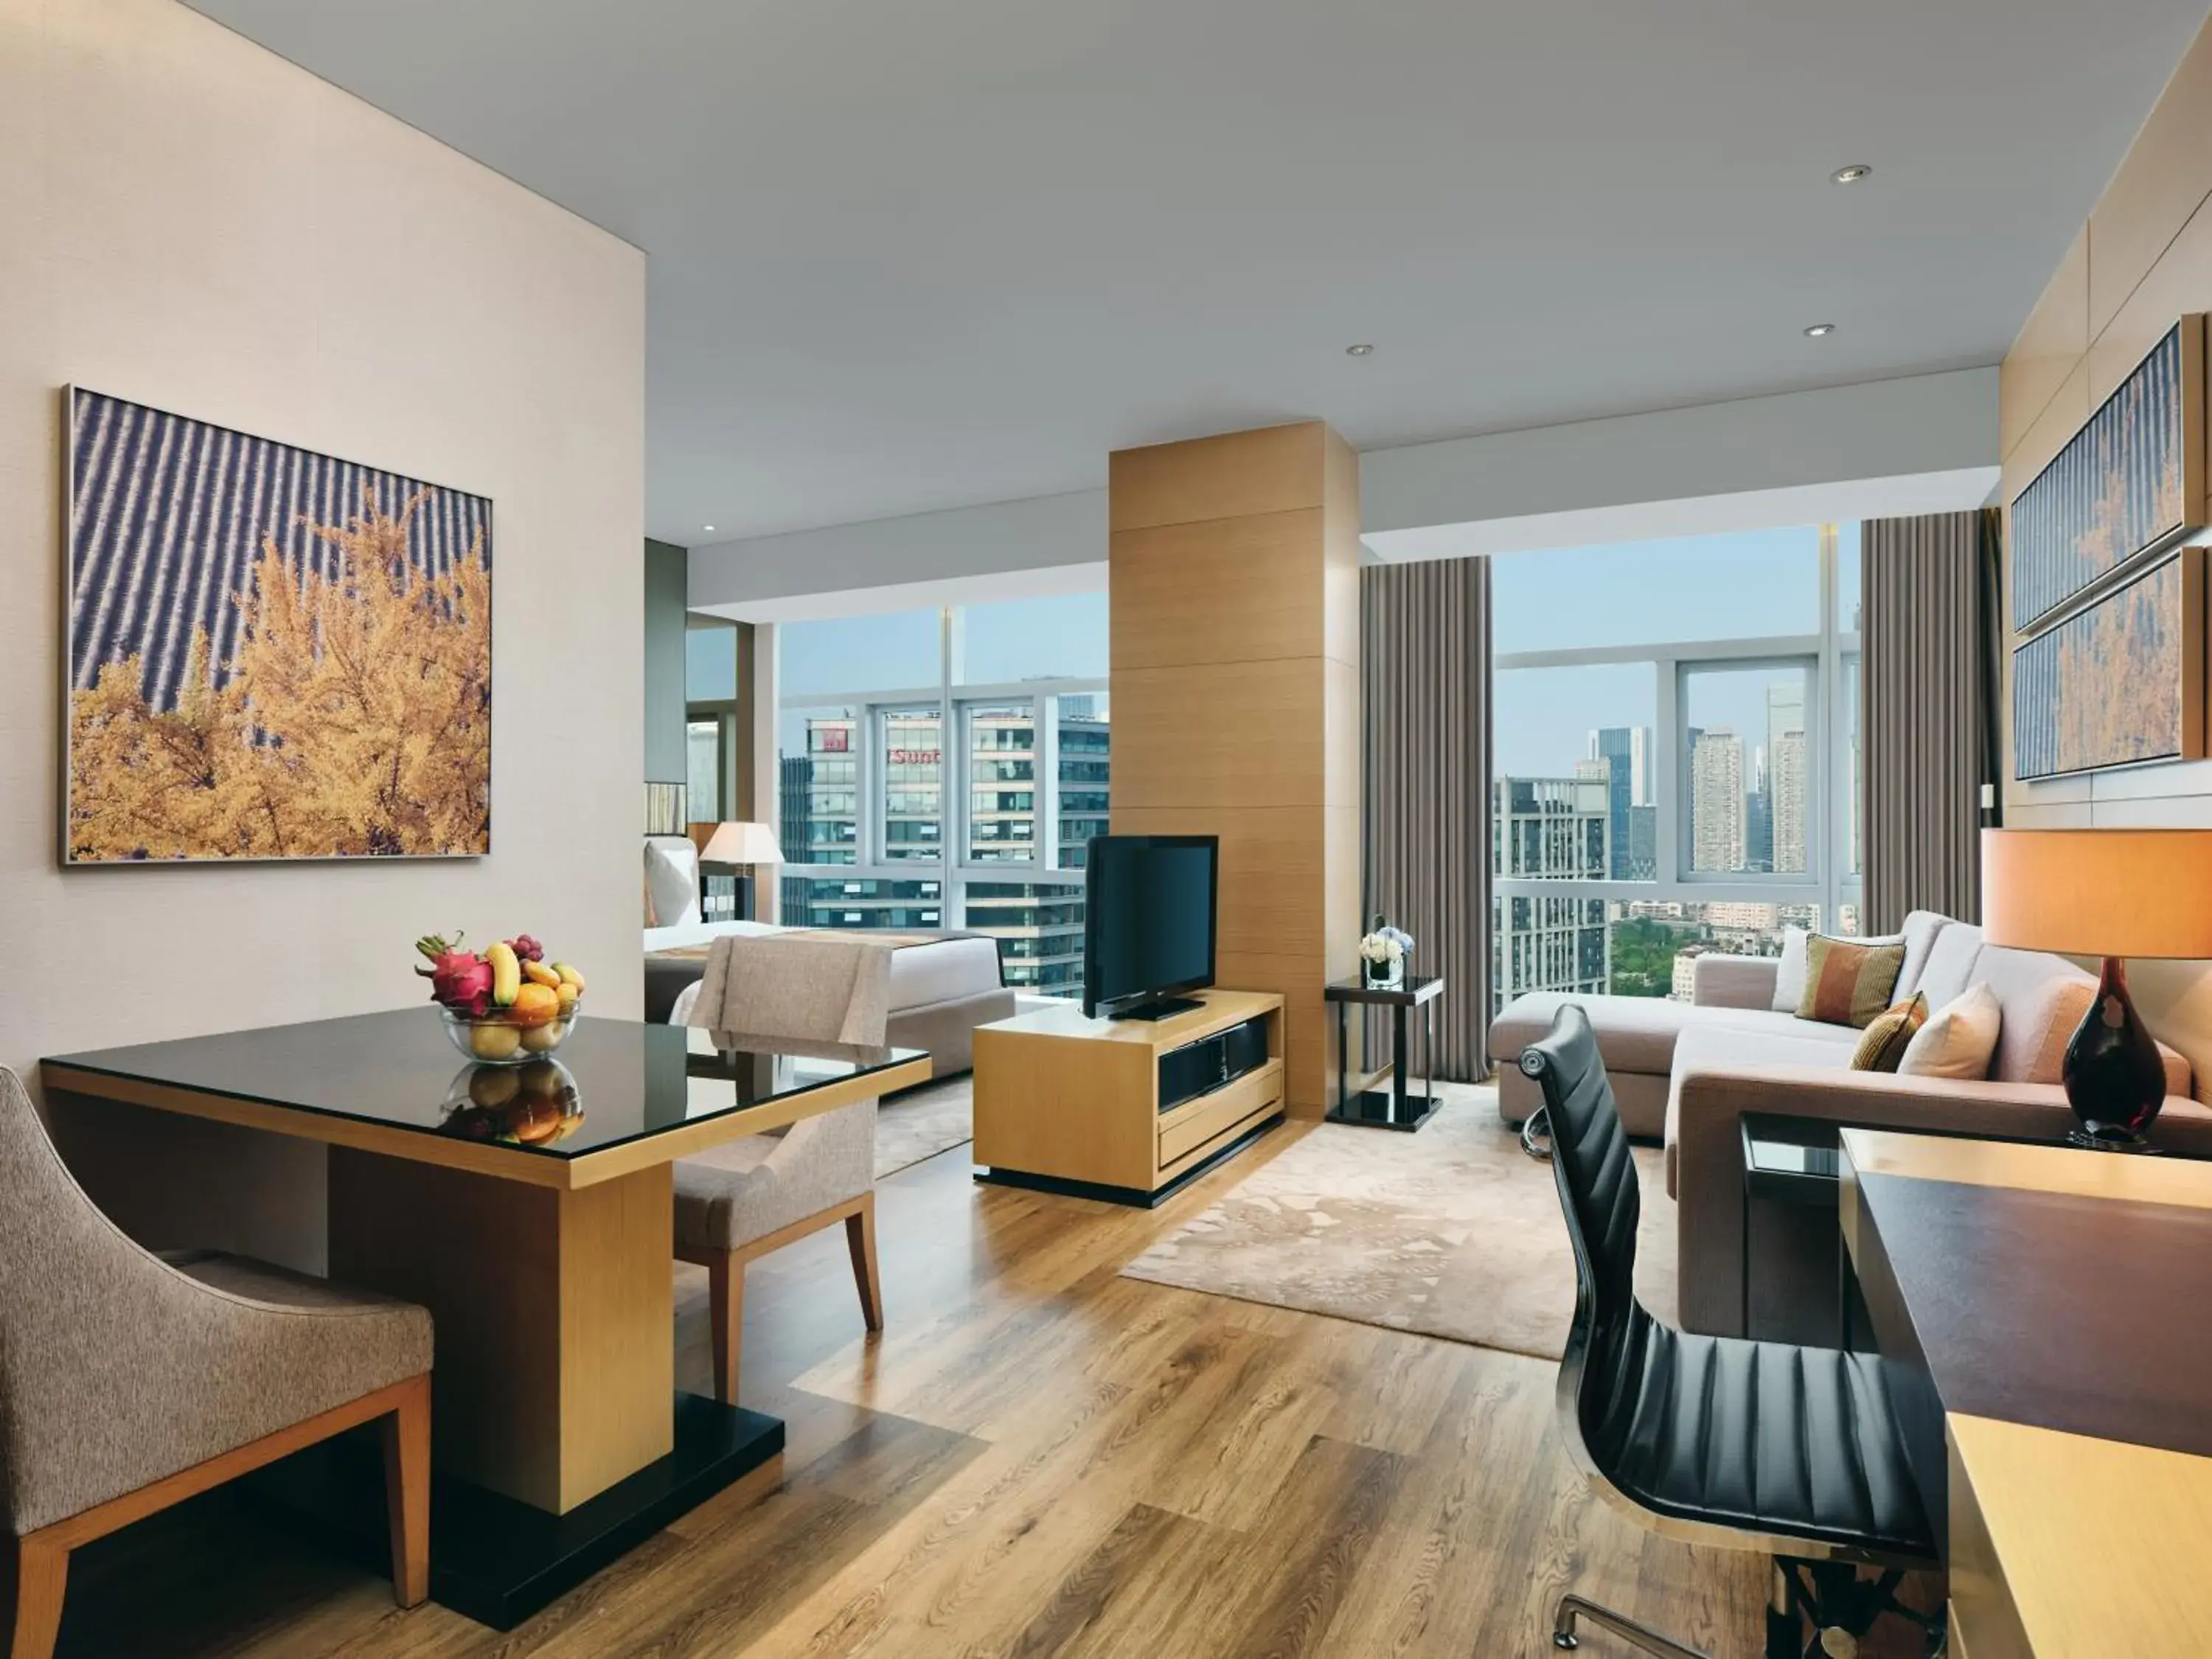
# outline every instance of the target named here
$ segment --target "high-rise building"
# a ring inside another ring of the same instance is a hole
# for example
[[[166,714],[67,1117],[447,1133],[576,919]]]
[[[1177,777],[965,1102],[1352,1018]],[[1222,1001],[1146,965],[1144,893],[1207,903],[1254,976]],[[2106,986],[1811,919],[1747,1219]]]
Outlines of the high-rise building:
[[[1747,866],[1747,805],[1743,744],[1732,727],[1717,726],[1701,730],[1696,737],[1692,764],[1692,837],[1694,868],[1700,871],[1742,871]]]
[[[1656,808],[1652,770],[1654,748],[1650,726],[1597,728],[1589,733],[1589,757],[1604,761],[1609,769],[1608,781],[1612,878],[1648,880],[1656,878],[1656,848],[1639,863],[1631,817],[1636,808]]]
[[[1058,754],[1060,865],[1066,869],[1081,869],[1086,863],[1088,841],[1109,831],[1110,724],[1103,695],[1065,696],[1059,700],[1057,737]]]
[[[963,881],[950,912],[943,872],[946,775],[940,715],[934,708],[883,710],[876,720],[883,748],[874,757],[882,792],[881,858],[887,862],[935,865],[938,873],[889,879],[787,872],[781,883],[783,921],[792,926],[858,929],[965,927],[998,939],[1006,984],[1019,990],[1072,998],[1082,992],[1084,907],[1082,878],[1036,870],[1040,835],[1038,707],[1026,702],[970,708],[962,716],[963,750],[952,775],[967,788],[966,861],[1004,866],[1009,879]],[[789,863],[855,865],[860,847],[857,750],[867,723],[842,714],[806,720],[804,753],[786,755],[781,763],[780,831]],[[1107,829],[1110,732],[1103,696],[1061,698],[1057,730],[1060,862],[1063,871],[1080,870],[1090,838]]]
[[[1770,682],[1766,689],[1766,725],[1765,748],[1770,788],[1783,734],[1795,731],[1802,735],[1806,729],[1804,675],[1794,672]]]
[[[1498,778],[1493,784],[1494,868],[1501,877],[1530,879],[1603,880],[1610,869],[1610,764],[1601,760],[1577,763],[1575,777],[1545,779]],[[1494,905],[1492,1013],[1523,991],[1550,990],[1587,994],[1605,994],[1610,983],[1610,938],[1604,900],[1500,894]]]
[[[1658,809],[1656,805],[1632,805],[1628,811],[1628,854],[1626,861],[1630,879],[1652,879],[1657,875],[1657,849],[1656,833]]]
[[[1773,869],[1778,872],[1803,872],[1808,869],[1808,749],[1804,731],[1786,729],[1776,738],[1771,774]]]
[[[1746,795],[1746,870],[1762,872],[1774,868],[1774,817],[1773,798],[1762,776]]]

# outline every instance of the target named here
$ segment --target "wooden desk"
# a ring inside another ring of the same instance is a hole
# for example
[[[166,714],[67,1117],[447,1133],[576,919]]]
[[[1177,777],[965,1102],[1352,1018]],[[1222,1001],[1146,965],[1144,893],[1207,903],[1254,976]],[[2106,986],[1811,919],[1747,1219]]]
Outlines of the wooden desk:
[[[2201,1311],[2212,1303],[2212,1165],[2065,1149],[1845,1129],[1840,1225],[1857,1270],[1912,1468],[1950,1569],[1954,1650],[1971,1659],[2102,1659],[2103,1656],[2212,1653],[2212,1608],[2194,1588],[2212,1558],[2212,1324]]]
[[[985,1179],[1136,1205],[1154,1204],[1282,1117],[1284,1095],[1283,997],[1277,994],[1206,989],[1194,994],[1201,1006],[1156,1021],[1086,1018],[1073,1003],[977,1027],[974,1036],[975,1159],[988,1170]],[[1268,1057],[1263,1064],[1217,1089],[1161,1112],[1158,1089],[1161,1056],[1256,1018],[1267,1021]]]
[[[332,1278],[427,1305],[434,1318],[433,1596],[504,1629],[695,1504],[781,1451],[783,1425],[773,1419],[675,1393],[672,1162],[719,1144],[926,1080],[931,1062],[921,1051],[830,1048],[777,1054],[718,1050],[706,1031],[586,1017],[551,1063],[496,1069],[465,1063],[429,1007],[47,1059],[41,1073],[51,1101],[92,1096],[329,1144],[329,1264]],[[501,1136],[514,1100],[563,1100],[573,1119],[562,1139],[528,1145]]]

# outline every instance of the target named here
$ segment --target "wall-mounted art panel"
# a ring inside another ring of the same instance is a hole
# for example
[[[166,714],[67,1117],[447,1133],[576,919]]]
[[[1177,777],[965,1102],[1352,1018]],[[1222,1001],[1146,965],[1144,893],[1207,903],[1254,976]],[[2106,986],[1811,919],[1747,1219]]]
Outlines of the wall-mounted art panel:
[[[483,498],[74,387],[67,394],[70,422],[65,566],[63,859],[69,865],[477,855],[489,851],[492,502]]]
[[[2187,548],[2017,648],[2013,659],[2014,775],[2026,781],[2149,762],[2202,758],[2204,753],[2204,549]]]
[[[2014,501],[2011,514],[2011,595],[2014,628],[2029,629],[2128,560],[2206,523],[2203,318],[2195,314],[2181,319],[2043,471]]]

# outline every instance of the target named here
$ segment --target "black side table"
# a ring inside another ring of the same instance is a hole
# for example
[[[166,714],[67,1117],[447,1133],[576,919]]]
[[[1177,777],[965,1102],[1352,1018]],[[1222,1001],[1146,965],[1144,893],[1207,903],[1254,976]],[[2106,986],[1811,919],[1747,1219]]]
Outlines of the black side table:
[[[1442,976],[1421,977],[1407,975],[1398,987],[1370,988],[1357,980],[1331,983],[1325,988],[1325,1000],[1336,1005],[1339,1031],[1338,1104],[1326,1114],[1326,1121],[1411,1132],[1418,1129],[1432,1115],[1441,1101],[1433,1093],[1433,1005],[1444,986]],[[1348,1007],[1353,1004],[1389,1006],[1393,1015],[1392,1082],[1389,1090],[1364,1090],[1355,1095],[1349,1091],[1347,1068]],[[1408,1095],[1408,1011],[1419,1006],[1424,1012],[1424,1060],[1422,1092]]]
[[[1837,1121],[1785,1114],[1744,1113],[1740,1119],[1745,1180],[1742,1234],[1743,1334],[1768,1340],[1850,1349],[1855,1331],[1866,1332],[1861,1295],[1838,1228],[1841,1158]],[[1835,1287],[1832,1310],[1826,1307],[1818,1287],[1824,1278]]]

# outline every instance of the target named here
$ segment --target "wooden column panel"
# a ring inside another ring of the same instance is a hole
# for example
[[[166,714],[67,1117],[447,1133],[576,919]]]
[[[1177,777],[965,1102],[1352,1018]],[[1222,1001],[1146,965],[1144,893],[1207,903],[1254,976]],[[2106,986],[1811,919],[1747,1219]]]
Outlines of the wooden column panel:
[[[1306,422],[1115,453],[1109,471],[1113,827],[1120,834],[1217,834],[1223,842],[1218,982],[1228,988],[1280,993],[1285,999],[1286,1099],[1293,1114],[1316,1117],[1327,1109],[1334,1079],[1334,1024],[1322,1015],[1322,985],[1354,971],[1361,917],[1358,454],[1322,422]]]

